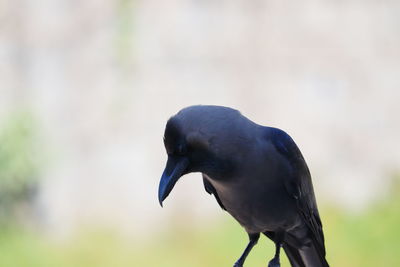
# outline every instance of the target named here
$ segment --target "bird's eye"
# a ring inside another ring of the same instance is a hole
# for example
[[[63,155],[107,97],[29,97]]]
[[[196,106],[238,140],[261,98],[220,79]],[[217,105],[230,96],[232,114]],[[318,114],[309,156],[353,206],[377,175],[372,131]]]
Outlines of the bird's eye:
[[[185,146],[182,144],[180,144],[177,149],[176,152],[178,155],[182,155],[186,154],[187,151],[186,146]]]

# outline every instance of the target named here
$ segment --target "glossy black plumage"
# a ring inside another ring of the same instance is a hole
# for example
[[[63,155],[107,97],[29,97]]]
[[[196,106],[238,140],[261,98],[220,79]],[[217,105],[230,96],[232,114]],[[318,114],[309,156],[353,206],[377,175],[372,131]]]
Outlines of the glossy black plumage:
[[[220,207],[230,213],[244,228],[249,235],[250,242],[245,251],[234,266],[242,266],[252,247],[257,243],[259,234],[263,233],[277,244],[275,256],[270,262],[268,266],[279,266],[279,248],[283,247],[293,267],[326,267],[324,238],[311,180],[311,176],[303,156],[291,137],[283,131],[276,128],[261,126],[249,120],[234,109],[217,106],[192,106],[182,110],[167,122],[164,137],[164,141],[168,156],[168,162],[160,182],[159,193],[160,205],[171,191],[178,179],[186,173],[202,172],[206,192],[214,195]]]

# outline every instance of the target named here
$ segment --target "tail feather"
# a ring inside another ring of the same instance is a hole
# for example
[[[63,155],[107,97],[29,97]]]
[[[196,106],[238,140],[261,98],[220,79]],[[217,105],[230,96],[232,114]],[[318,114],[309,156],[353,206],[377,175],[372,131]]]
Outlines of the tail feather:
[[[283,248],[287,256],[292,267],[306,267],[303,262],[303,261],[297,249],[287,244],[283,244]]]
[[[283,246],[283,247],[292,267],[329,267],[329,265],[325,258],[325,255],[320,253],[318,249],[312,243],[310,246],[299,249],[292,246],[286,243]]]

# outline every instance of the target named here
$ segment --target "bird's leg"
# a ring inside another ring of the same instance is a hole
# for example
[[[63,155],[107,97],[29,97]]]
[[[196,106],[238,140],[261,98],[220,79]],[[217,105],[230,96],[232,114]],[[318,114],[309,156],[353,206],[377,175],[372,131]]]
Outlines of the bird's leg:
[[[280,242],[276,242],[275,244],[276,248],[276,250],[274,258],[269,262],[268,267],[280,267],[280,252],[281,244]]]
[[[280,262],[279,258],[280,254],[280,249],[282,245],[282,243],[284,239],[284,235],[285,235],[283,231],[278,231],[272,232],[268,231],[263,233],[265,235],[275,243],[275,247],[276,249],[274,258],[269,262],[268,267],[280,267]]]
[[[252,248],[256,245],[260,236],[259,232],[254,234],[249,234],[249,242],[243,253],[239,259],[238,259],[234,265],[234,267],[242,267],[244,263],[246,258],[250,252]]]

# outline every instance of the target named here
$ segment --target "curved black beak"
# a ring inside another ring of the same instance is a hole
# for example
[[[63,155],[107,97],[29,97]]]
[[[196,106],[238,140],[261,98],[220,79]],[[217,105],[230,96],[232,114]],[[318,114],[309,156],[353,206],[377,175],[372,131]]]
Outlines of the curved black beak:
[[[165,169],[163,173],[160,181],[158,194],[159,202],[162,208],[162,203],[167,197],[172,190],[174,186],[179,179],[185,172],[189,163],[188,159],[184,157],[175,157],[169,156]]]

